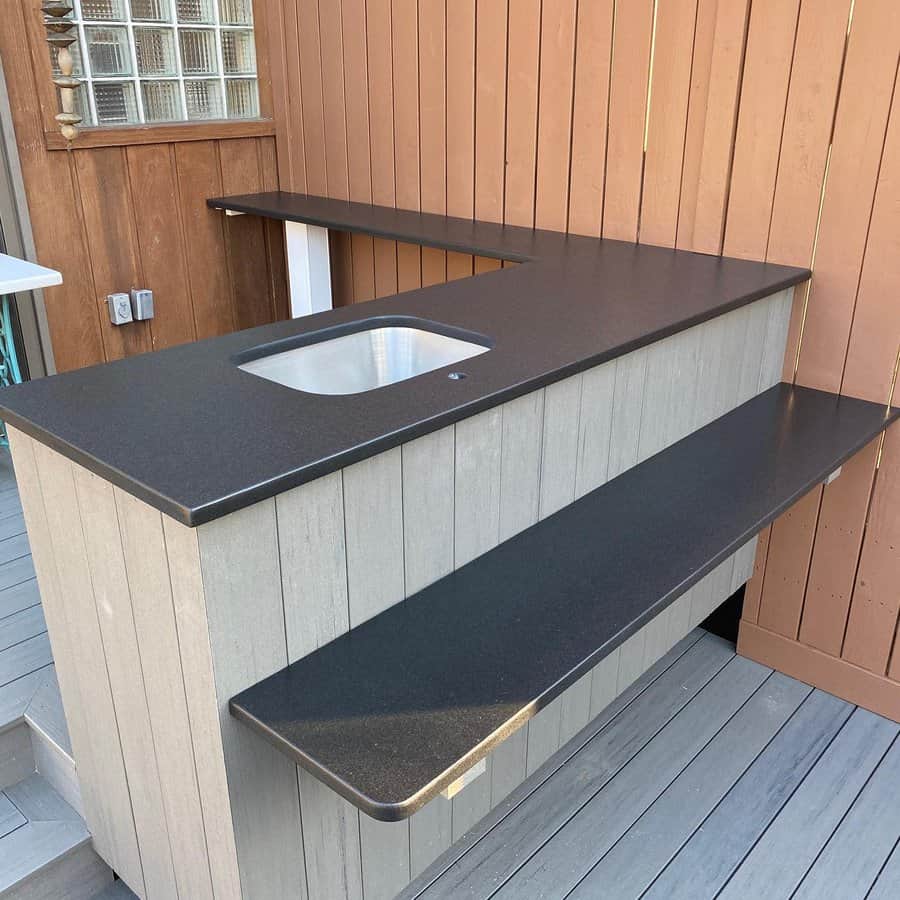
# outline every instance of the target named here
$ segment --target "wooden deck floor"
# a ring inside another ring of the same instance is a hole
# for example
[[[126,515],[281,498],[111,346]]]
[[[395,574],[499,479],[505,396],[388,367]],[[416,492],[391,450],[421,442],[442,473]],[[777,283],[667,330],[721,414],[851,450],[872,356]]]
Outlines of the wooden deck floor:
[[[0,448],[0,725],[4,722],[4,703],[15,704],[20,690],[33,690],[42,670],[52,664],[52,656],[20,503],[8,450]]]
[[[704,632],[696,632],[569,744],[403,894],[428,900],[563,898],[741,898],[819,898],[835,900],[900,898],[900,729],[898,725],[735,655],[732,645]]]

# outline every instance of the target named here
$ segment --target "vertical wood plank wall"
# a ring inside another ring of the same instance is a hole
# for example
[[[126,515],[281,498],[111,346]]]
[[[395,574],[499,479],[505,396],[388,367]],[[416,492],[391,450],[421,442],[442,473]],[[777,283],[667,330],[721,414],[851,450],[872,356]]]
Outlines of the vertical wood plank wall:
[[[39,90],[52,76],[38,0],[7,0],[0,37],[0,52],[9,94],[35,244],[40,262],[63,272],[64,284],[44,292],[56,367],[62,371],[273,321],[289,316],[281,227],[255,219],[227,219],[205,207],[208,196],[277,188],[276,144],[271,136],[208,140],[194,140],[66,150],[47,150]],[[106,295],[143,286],[154,290],[155,319],[116,327],[108,321]]]
[[[143,900],[171,898],[390,898],[396,894],[751,575],[755,539],[740,549],[487,756],[487,771],[449,801],[438,797],[408,820],[392,824],[373,821],[231,717],[227,703],[234,694],[387,608],[771,386],[779,379],[793,293],[790,289],[195,529],[185,527],[12,428],[12,448],[81,783],[85,817],[100,853]]]
[[[280,187],[434,211],[813,267],[813,285],[795,301],[783,379],[887,403],[893,391],[900,340],[900,93],[895,90],[900,43],[900,5],[893,0],[628,0],[327,0],[272,0],[284,29],[284,42],[272,55]],[[816,491],[772,526],[761,542],[741,640],[741,650],[865,705],[878,706],[879,691],[900,692],[900,591],[900,438],[890,436],[872,445],[832,485]],[[356,238],[339,259],[339,302],[357,302],[401,288],[473,272],[472,260]],[[343,39],[318,40],[318,30],[335,32],[338,18]],[[476,259],[476,273],[497,264]]]

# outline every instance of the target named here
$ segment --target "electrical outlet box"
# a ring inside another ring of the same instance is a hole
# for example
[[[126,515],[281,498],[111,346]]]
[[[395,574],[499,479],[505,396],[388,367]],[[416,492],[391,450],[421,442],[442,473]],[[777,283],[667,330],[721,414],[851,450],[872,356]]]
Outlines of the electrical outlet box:
[[[108,295],[107,299],[110,321],[115,325],[122,325],[133,321],[131,303],[129,295],[125,293],[115,293]]]
[[[145,320],[154,318],[153,293],[150,289],[132,289],[131,294],[131,302],[132,314],[135,320]]]

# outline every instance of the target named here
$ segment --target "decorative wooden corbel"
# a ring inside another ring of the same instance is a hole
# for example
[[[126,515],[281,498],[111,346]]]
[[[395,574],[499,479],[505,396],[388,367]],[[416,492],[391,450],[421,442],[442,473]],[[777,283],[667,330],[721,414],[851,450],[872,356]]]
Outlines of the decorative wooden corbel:
[[[47,31],[47,42],[57,48],[57,58],[60,74],[52,80],[59,89],[61,110],[55,117],[63,136],[70,145],[79,134],[78,125],[83,118],[75,112],[75,92],[82,81],[73,76],[74,60],[69,47],[77,40],[77,36],[71,33],[75,24],[65,17],[73,11],[73,5],[63,0],[46,0],[40,8],[45,15],[44,24]]]

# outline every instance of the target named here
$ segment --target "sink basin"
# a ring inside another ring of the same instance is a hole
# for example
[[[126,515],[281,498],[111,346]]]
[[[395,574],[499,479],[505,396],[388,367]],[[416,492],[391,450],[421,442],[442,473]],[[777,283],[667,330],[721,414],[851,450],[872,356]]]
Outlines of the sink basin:
[[[323,339],[284,351],[271,353],[239,364],[239,369],[294,389],[316,394],[337,395],[361,393],[411,378],[459,362],[488,351],[488,346],[468,340],[409,325],[378,324],[351,333]],[[450,373],[458,378],[465,375]]]

